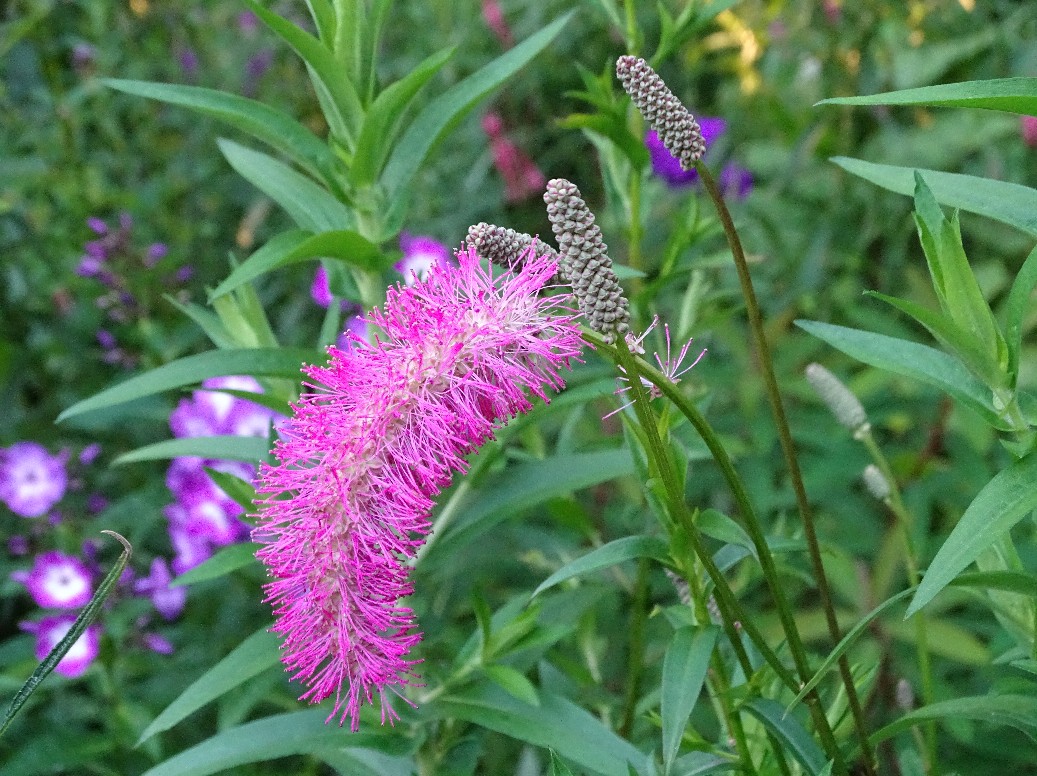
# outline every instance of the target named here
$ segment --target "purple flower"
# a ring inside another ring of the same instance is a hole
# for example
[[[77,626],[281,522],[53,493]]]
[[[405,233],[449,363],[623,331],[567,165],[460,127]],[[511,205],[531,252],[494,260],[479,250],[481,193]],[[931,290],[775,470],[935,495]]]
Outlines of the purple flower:
[[[26,441],[17,443],[6,449],[0,448],[0,499],[16,514],[29,518],[42,516],[63,497],[67,484],[67,478],[64,455],[51,456],[41,444]]]
[[[699,174],[694,170],[686,171],[680,166],[680,161],[669,152],[654,130],[648,130],[645,136],[645,144],[649,151],[653,172],[671,187],[677,188],[689,185],[697,180]],[[713,117],[700,117],[698,121],[707,149],[726,131],[727,124],[724,119]]]
[[[333,295],[330,289],[328,273],[323,265],[319,265],[316,271],[311,285],[310,292],[312,298],[315,303],[321,307],[325,308],[329,307],[333,300]]]
[[[255,33],[258,28],[258,18],[252,11],[243,11],[238,14],[237,19],[237,24],[239,31],[247,35],[251,35]]]
[[[734,162],[729,162],[722,169],[718,178],[718,186],[725,195],[734,197],[740,200],[746,199],[752,190],[753,184],[752,174],[746,169]]]
[[[101,627],[95,624],[89,626],[55,667],[55,672],[73,679],[83,674],[99,653]],[[71,629],[76,617],[70,614],[53,617],[46,617],[38,622],[23,622],[19,624],[22,630],[35,634],[36,638],[35,649],[36,660],[42,661]]]
[[[182,505],[174,504],[164,508],[164,512],[170,520],[169,534],[174,549],[175,555],[171,565],[175,573],[179,575],[199,565],[210,557],[212,553],[210,546],[202,538],[191,533],[183,527],[177,516],[184,511]]]
[[[400,235],[400,247],[404,254],[403,259],[395,264],[394,268],[403,275],[406,285],[410,286],[414,284],[416,280],[424,280],[428,275],[430,269],[435,266],[448,267],[451,263],[451,252],[445,245],[428,236],[413,236],[405,232]]]
[[[181,69],[185,76],[192,80],[197,75],[199,68],[199,60],[196,52],[192,49],[188,47],[180,47],[177,53],[177,59]]]
[[[255,95],[259,82],[273,63],[273,52],[267,48],[254,54],[246,61],[242,93],[249,98]]]
[[[387,697],[415,679],[409,649],[419,641],[412,610],[399,602],[411,592],[407,566],[428,530],[433,499],[456,472],[468,469],[467,456],[489,439],[504,421],[534,406],[524,390],[547,400],[547,390],[564,386],[559,371],[582,350],[580,332],[569,310],[571,295],[537,296],[556,272],[556,263],[529,252],[518,269],[494,277],[474,252],[460,252],[458,268],[435,262],[424,279],[407,288],[390,288],[383,308],[373,310],[368,319],[383,333],[372,344],[356,338],[348,351],[329,347],[330,363],[306,368],[312,390],[295,404],[293,417],[274,451],[280,464],[262,467],[259,487],[261,515],[252,537],[263,545],[257,555],[267,566],[272,580],[265,588],[276,617],[274,630],[283,636],[282,661],[308,688],[301,698],[315,703],[334,695],[332,718],[340,713],[357,730],[359,707],[379,695],[383,721],[397,718]]]
[[[173,644],[167,639],[155,633],[145,633],[142,637],[143,645],[155,653],[163,655],[171,655],[175,650]]]
[[[102,219],[95,217],[89,217],[86,222],[88,227],[96,234],[100,236],[103,236],[107,234],[109,230],[108,225]]]
[[[59,551],[52,551],[38,555],[31,570],[12,573],[11,577],[16,581],[25,584],[31,596],[39,607],[65,609],[86,606],[92,595],[92,576],[89,569],[77,558],[63,554]]]
[[[147,268],[152,268],[168,254],[169,249],[167,245],[160,242],[150,244],[147,249],[143,263]]]
[[[345,350],[353,346],[353,343],[359,340],[367,341],[369,338],[369,328],[367,323],[362,315],[356,314],[348,317],[343,331],[336,340],[336,347],[340,350]]]
[[[174,620],[182,611],[186,601],[187,592],[185,587],[170,587],[171,576],[168,565],[163,558],[155,558],[151,563],[149,576],[137,579],[134,584],[134,592],[139,595],[145,595],[151,598],[153,604],[162,617],[167,620]]]
[[[29,541],[27,537],[23,535],[17,534],[9,537],[7,541],[7,546],[9,554],[16,556],[26,555],[29,551]]]
[[[193,277],[195,271],[193,266],[189,265],[184,265],[177,269],[173,279],[178,283],[185,283]]]
[[[92,464],[100,454],[102,449],[100,444],[95,442],[90,444],[83,448],[79,455],[79,463],[85,466]],[[100,336],[100,331],[97,335]]]

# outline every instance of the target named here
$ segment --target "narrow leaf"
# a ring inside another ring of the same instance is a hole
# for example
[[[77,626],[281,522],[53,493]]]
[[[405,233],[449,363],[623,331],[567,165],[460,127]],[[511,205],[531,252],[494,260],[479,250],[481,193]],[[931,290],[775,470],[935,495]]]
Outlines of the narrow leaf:
[[[333,747],[348,751],[355,748],[379,749],[400,748],[399,735],[392,732],[392,728],[353,732],[346,728],[326,724],[328,713],[325,708],[281,714],[257,720],[223,731],[146,771],[142,776],[203,776],[228,771],[250,763],[265,762],[289,756],[307,754]]]
[[[967,719],[985,722],[994,725],[1009,726],[1021,731],[1033,740],[1037,742],[1037,697],[1030,695],[1005,695],[963,697],[931,704],[909,712],[893,723],[882,728],[870,736],[870,743],[877,744],[924,721],[944,719]]]
[[[992,406],[991,391],[957,359],[938,350],[918,343],[855,329],[814,321],[797,320],[796,325],[861,362],[919,380],[942,390],[980,415],[990,426],[1006,431],[1010,427],[998,415]]]
[[[780,704],[772,700],[764,698],[755,698],[742,706],[762,723],[774,737],[784,744],[784,748],[793,755],[803,767],[806,773],[812,776],[820,776],[826,765],[827,759],[813,738],[793,716],[786,717]]]
[[[382,182],[393,199],[406,188],[436,142],[484,97],[499,86],[528,62],[554,39],[572,16],[570,12],[520,43],[496,59],[452,87],[425,107],[410,125],[394,148],[382,177]]]
[[[668,545],[662,538],[651,536],[632,536],[615,540],[590,552],[567,564],[551,575],[532,592],[531,598],[569,579],[626,561],[643,557],[649,557],[662,561],[668,557]]]
[[[940,107],[963,107],[996,110],[1027,115],[1037,115],[1037,78],[1016,77],[1010,78],[963,82],[907,89],[864,96],[842,97],[825,99],[816,104],[873,105],[926,105]]]
[[[665,772],[670,773],[686,726],[700,693],[719,632],[718,627],[710,626],[700,628],[685,626],[676,631],[666,652],[663,665],[661,696],[662,748]]]
[[[263,627],[247,638],[225,657],[189,686],[147,726],[137,742],[137,746],[156,734],[169,729],[197,710],[273,666],[279,661],[279,638]]]
[[[15,717],[28,699],[85,632],[98,615],[104,603],[119,580],[128,563],[132,553],[132,547],[126,539],[113,531],[104,530],[100,532],[117,539],[123,545],[123,550],[115,564],[99,585],[93,596],[77,617],[69,630],[33,672],[12,700],[0,725],[0,737],[6,731]]]
[[[911,594],[916,589],[912,587],[896,594],[882,603],[874,609],[845,634],[836,646],[825,658],[812,677],[803,687],[795,698],[790,702],[785,710],[786,715],[813,690],[825,675],[866,630],[875,619]]]
[[[279,234],[253,253],[209,294],[211,300],[226,294],[272,270],[305,260],[326,257],[340,259],[355,267],[369,271],[378,271],[382,268],[376,259],[381,255],[379,248],[354,231],[342,230],[329,231],[314,235],[302,230],[293,230]]]
[[[193,86],[118,79],[102,79],[102,84],[123,92],[193,109],[223,121],[251,135],[257,139],[284,153],[317,177],[325,177],[334,164],[334,159],[327,145],[291,117],[260,102],[225,92]]]
[[[169,587],[180,587],[220,578],[238,569],[258,563],[255,555],[258,545],[252,542],[243,542],[226,546],[222,548],[204,562],[176,577],[169,583]]]
[[[1030,309],[1033,290],[1037,285],[1037,247],[1027,257],[1013,282],[1005,303],[1003,313],[1005,339],[1008,347],[1009,358],[1008,371],[1010,376],[1014,378],[1017,374],[1022,343],[1022,326],[1025,315]]]
[[[1014,227],[1032,236],[1037,236],[1037,190],[1017,184],[980,177],[922,169],[917,171],[923,174],[937,201],[944,205],[985,216]],[[888,190],[908,196],[913,195],[915,168],[878,164],[846,157],[833,157],[831,161],[849,172]]]
[[[509,666],[500,664],[484,666],[485,674],[496,684],[518,700],[533,706],[539,706],[540,702],[536,689],[527,677],[517,670]]]
[[[110,387],[68,408],[58,416],[58,422],[87,412],[109,407],[176,388],[195,384],[212,377],[247,374],[255,376],[281,377],[299,380],[301,364],[324,360],[322,355],[314,350],[291,348],[249,348],[210,351],[176,360]]]
[[[317,233],[338,230],[352,230],[355,226],[355,220],[351,211],[323,187],[269,155],[222,138],[218,142],[221,151],[231,165],[239,174],[280,205],[301,228]]]
[[[232,460],[250,462],[256,462],[265,458],[268,452],[268,444],[265,438],[226,435],[222,436],[177,438],[151,444],[120,455],[112,461],[112,465],[122,465],[134,462],[153,460],[163,460],[186,456],[205,458],[219,460]]]
[[[378,95],[365,117],[357,144],[358,152],[350,169],[350,178],[356,186],[373,184],[381,170],[397,136],[405,113],[417,93],[443,66],[455,54],[456,46],[450,46],[428,57],[406,76],[388,87]]]
[[[907,611],[908,617],[927,604],[986,549],[1037,506],[1037,453],[1030,453],[996,475],[976,496],[935,556],[920,584],[915,597]]]

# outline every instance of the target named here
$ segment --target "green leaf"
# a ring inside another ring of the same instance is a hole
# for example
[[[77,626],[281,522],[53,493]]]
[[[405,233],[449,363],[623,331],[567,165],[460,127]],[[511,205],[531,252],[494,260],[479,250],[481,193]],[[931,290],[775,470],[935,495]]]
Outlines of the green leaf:
[[[977,413],[990,425],[1000,430],[1010,430],[1009,426],[993,408],[991,390],[980,381],[956,358],[930,347],[913,342],[874,333],[815,321],[796,320],[796,325],[841,351],[864,363],[915,379],[939,388]]]
[[[211,310],[195,303],[191,302],[184,304],[168,294],[162,297],[199,326],[214,345],[219,348],[232,348],[240,346],[227,330],[220,318]]]
[[[223,547],[205,561],[175,578],[169,583],[169,587],[176,587],[185,586],[215,579],[229,574],[238,569],[258,563],[255,554],[260,545],[252,542],[243,542]]]
[[[204,353],[181,358],[112,386],[66,409],[57,417],[59,422],[84,413],[120,404],[173,389],[195,384],[212,377],[247,374],[251,375],[300,379],[301,364],[323,360],[323,355],[314,350],[295,348],[247,348],[209,351]]]
[[[842,656],[865,631],[875,619],[911,594],[916,589],[912,587],[896,594],[878,606],[856,624],[842,638],[836,646],[825,658],[812,677],[802,688],[796,697],[790,702],[785,710],[786,715],[813,690],[825,675],[838,661]]]
[[[952,586],[975,587],[988,590],[990,589],[1037,598],[1037,576],[1027,572],[1005,570],[966,572],[958,576],[950,583]]]
[[[903,717],[872,734],[869,739],[872,744],[877,744],[924,721],[944,719],[967,719],[985,722],[994,725],[1009,726],[1021,731],[1033,740],[1037,741],[1037,697],[1030,695],[1005,695],[963,697],[931,704],[907,713]]]
[[[323,91],[331,101],[331,105],[321,99],[322,107],[335,109],[327,117],[333,132],[349,146],[353,146],[363,117],[363,108],[355,86],[341,66],[337,63],[331,51],[319,40],[287,20],[277,15],[254,0],[244,0],[251,10],[272,30],[295,50],[308,66],[318,93]]]
[[[1037,115],[1037,78],[1016,77],[1012,78],[972,81],[908,89],[863,96],[828,98],[816,104],[871,105],[925,105],[939,107],[961,107],[997,110],[1026,115]]]
[[[868,290],[867,295],[881,300],[909,315],[928,330],[946,349],[954,353],[982,380],[988,384],[996,384],[1001,381],[1001,375],[994,354],[987,352],[980,341],[968,331],[958,327],[954,321],[912,301]]]
[[[738,770],[740,766],[738,759],[730,755],[726,758],[704,752],[695,751],[680,757],[675,763],[671,776],[704,776],[724,771]]]
[[[301,261],[324,257],[340,259],[359,269],[376,272],[382,268],[377,259],[381,254],[379,248],[354,231],[342,230],[328,231],[315,235],[302,230],[292,230],[277,235],[252,254],[209,294],[210,301],[224,295],[272,270]]]
[[[248,513],[253,511],[256,492],[252,484],[226,472],[219,471],[212,467],[204,466],[205,471],[212,480],[226,495],[232,499]]]
[[[220,460],[232,460],[250,462],[256,462],[265,459],[269,450],[266,438],[225,435],[221,436],[179,438],[166,440],[148,445],[120,455],[112,461],[112,465],[121,465],[134,462],[153,460],[165,460],[185,456],[189,456]]]
[[[936,200],[941,204],[985,216],[1014,227],[1032,236],[1037,236],[1037,190],[1017,184],[973,176],[920,169]],[[847,157],[835,157],[830,160],[849,172],[888,190],[909,196],[913,195],[916,168],[877,164]]]
[[[699,696],[720,629],[714,626],[700,627],[687,626],[677,629],[664,657],[661,691],[662,750],[665,773],[670,774],[677,754],[684,730]]]
[[[374,183],[400,130],[405,112],[418,92],[443,66],[455,54],[456,46],[450,46],[428,57],[406,76],[388,87],[378,95],[364,120],[357,145],[358,152],[354,158],[349,174],[354,185],[362,186]]]
[[[664,562],[668,556],[668,545],[662,538],[651,536],[632,536],[615,540],[586,554],[567,564],[551,575],[532,592],[532,598],[566,580],[630,560],[643,557],[650,557]]]
[[[315,709],[276,715],[254,721],[226,730],[146,771],[142,776],[207,776],[250,763],[270,761],[279,758],[316,752],[332,747],[346,750],[371,748],[383,750],[409,743],[391,728],[354,732],[333,724],[326,724],[328,709]]]
[[[541,689],[540,695],[541,704],[537,707],[525,704],[492,685],[487,684],[472,689],[463,694],[443,697],[434,703],[441,716],[458,718],[538,747],[554,749],[561,756],[585,769],[608,776],[628,776],[627,763],[643,763],[645,755],[603,725],[596,717],[562,697]]]
[[[536,689],[527,677],[517,670],[509,666],[500,664],[486,665],[483,670],[489,678],[513,697],[522,702],[534,706],[539,706],[540,702]]]
[[[1037,506],[1037,453],[1031,453],[997,474],[976,496],[935,556],[920,584],[906,616],[910,616],[929,602],[986,549]]]
[[[456,522],[433,547],[426,556],[423,563],[445,552],[448,556],[520,510],[539,504],[553,497],[567,495],[574,491],[632,473],[633,467],[628,448],[587,453],[563,455],[513,466],[486,482],[484,486],[470,492],[458,505],[459,516]]]
[[[784,745],[784,749],[792,754],[803,767],[806,773],[812,776],[819,776],[825,767],[827,759],[812,737],[793,716],[786,717],[780,704],[772,700],[764,698],[755,698],[740,707],[753,715],[767,728],[770,733]]]
[[[426,106],[410,125],[394,148],[382,176],[382,182],[393,200],[406,188],[436,142],[485,96],[495,89],[527,63],[556,37],[574,13],[569,12],[449,89]]]
[[[715,509],[706,509],[699,514],[695,521],[695,525],[701,532],[710,537],[726,543],[744,547],[750,551],[755,558],[756,548],[746,531],[730,517]]]
[[[1012,284],[1003,309],[1004,332],[1008,351],[1008,372],[1013,381],[1013,385],[1018,372],[1019,356],[1022,345],[1022,326],[1024,318],[1030,307],[1033,289],[1037,286],[1037,247],[1027,257]]]
[[[99,585],[93,596],[77,617],[66,634],[54,647],[29,677],[12,700],[0,725],[0,737],[6,731],[15,717],[28,699],[74,645],[100,613],[102,606],[121,577],[132,554],[132,548],[128,541],[114,531],[104,530],[100,532],[117,539],[123,545],[123,550],[115,564]]]
[[[575,776],[572,770],[563,762],[558,757],[554,749],[549,749],[550,759],[550,764],[548,776]]]
[[[264,627],[247,638],[225,657],[189,686],[147,726],[137,742],[136,747],[156,734],[169,729],[197,710],[278,663],[279,659],[279,638]]]
[[[114,89],[130,94],[190,108],[223,121],[251,135],[257,139],[284,153],[317,177],[326,177],[334,165],[334,159],[327,145],[297,121],[263,103],[225,92],[193,86],[118,79],[102,79],[102,83]]]
[[[235,170],[243,177],[280,205],[300,227],[315,233],[355,229],[355,220],[352,212],[323,187],[269,155],[222,138],[217,141],[221,151]]]
[[[951,320],[963,331],[975,339],[995,368],[995,373],[986,379],[991,386],[999,383],[996,366],[1005,347],[992,314],[973,273],[963,247],[957,213],[948,222],[922,176],[915,172],[915,219],[922,244],[944,315]]]

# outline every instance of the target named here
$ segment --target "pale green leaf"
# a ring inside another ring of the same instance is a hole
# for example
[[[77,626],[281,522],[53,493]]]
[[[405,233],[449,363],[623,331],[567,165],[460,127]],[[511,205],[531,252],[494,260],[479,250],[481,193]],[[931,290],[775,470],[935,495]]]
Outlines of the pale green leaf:
[[[660,538],[652,536],[633,536],[617,539],[570,562],[552,574],[533,591],[532,598],[566,580],[630,560],[643,557],[649,557],[662,561],[668,558],[668,544]]]

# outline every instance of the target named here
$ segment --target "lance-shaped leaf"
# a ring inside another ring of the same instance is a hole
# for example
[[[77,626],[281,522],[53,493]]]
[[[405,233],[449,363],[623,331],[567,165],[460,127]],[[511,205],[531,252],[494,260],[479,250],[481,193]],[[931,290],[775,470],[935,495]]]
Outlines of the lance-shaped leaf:
[[[995,110],[1027,115],[1037,115],[1037,78],[1016,77],[1008,78],[965,82],[922,87],[862,96],[831,98],[822,101],[817,104],[870,105],[924,105],[940,107],[963,107]]]
[[[950,719],[958,720],[967,719],[1012,727],[1024,733],[1033,741],[1037,741],[1037,696],[1005,694],[985,696],[963,697],[931,704],[909,712],[896,721],[882,728],[870,736],[869,740],[874,745],[925,721],[931,720]]]
[[[1037,506],[1037,453],[1030,453],[996,475],[980,492],[969,506],[930,564],[907,611],[907,617],[916,612],[928,603],[985,550],[1023,518],[1032,512]]]
[[[1037,283],[1037,247],[1027,257],[1013,282],[1003,309],[1003,327],[1008,353],[1008,373],[1011,378],[1013,387],[1018,373],[1019,357],[1022,345],[1022,326],[1024,317],[1031,307],[1031,295]]]

